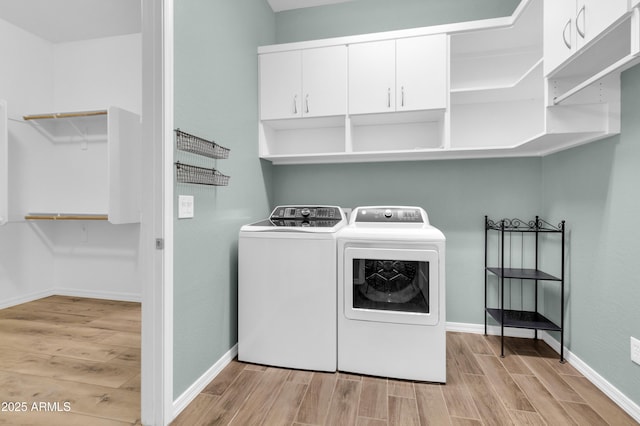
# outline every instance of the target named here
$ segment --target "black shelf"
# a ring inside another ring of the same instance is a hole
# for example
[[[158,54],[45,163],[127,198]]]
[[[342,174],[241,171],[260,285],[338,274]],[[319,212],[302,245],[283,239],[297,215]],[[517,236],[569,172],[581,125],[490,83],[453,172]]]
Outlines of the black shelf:
[[[487,267],[486,270],[500,277],[516,279],[537,280],[557,281],[561,281],[561,278],[556,277],[547,273],[537,269],[517,268],[509,268],[491,267]]]
[[[501,330],[501,356],[504,357],[504,327],[531,329],[535,330],[535,339],[539,330],[560,332],[560,362],[564,362],[564,293],[565,221],[561,221],[557,226],[553,225],[537,216],[533,220],[525,221],[517,218],[494,221],[485,216],[485,335],[487,335],[487,316],[491,317],[499,323]],[[561,267],[560,278],[539,270],[539,234],[554,234],[560,235]],[[552,281],[558,283],[560,287],[560,325],[554,323],[540,313],[538,308],[539,286],[539,281]],[[532,281],[534,286],[534,298],[535,308],[531,311],[510,309],[505,304],[505,288],[510,289],[511,279]],[[499,239],[498,252],[499,257],[498,266],[488,266],[489,232],[499,232]],[[491,273],[498,278],[498,307],[488,307],[488,277]],[[514,260],[509,258],[513,254],[518,263],[533,265],[533,268],[508,268],[504,266]],[[514,254],[511,239],[514,233],[520,234],[522,245],[514,250],[518,254]],[[524,262],[526,247],[533,245],[534,260],[527,258],[528,262]],[[525,246],[525,234],[532,235],[527,237],[528,242]],[[508,254],[505,245],[508,241],[509,247]],[[505,236],[509,234],[509,241]]]
[[[494,308],[487,308],[486,312],[495,320],[506,327],[531,329],[553,331],[560,331],[563,329],[551,321],[538,312],[529,311],[505,310]],[[504,322],[502,316],[504,311]]]

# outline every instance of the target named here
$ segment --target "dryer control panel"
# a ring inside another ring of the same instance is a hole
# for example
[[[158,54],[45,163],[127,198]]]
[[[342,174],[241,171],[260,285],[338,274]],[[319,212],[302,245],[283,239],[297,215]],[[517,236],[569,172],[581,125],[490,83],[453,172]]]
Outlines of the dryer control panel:
[[[356,211],[355,222],[408,223],[425,223],[426,214],[422,208],[418,207],[387,207],[382,206],[378,207],[359,207]]]

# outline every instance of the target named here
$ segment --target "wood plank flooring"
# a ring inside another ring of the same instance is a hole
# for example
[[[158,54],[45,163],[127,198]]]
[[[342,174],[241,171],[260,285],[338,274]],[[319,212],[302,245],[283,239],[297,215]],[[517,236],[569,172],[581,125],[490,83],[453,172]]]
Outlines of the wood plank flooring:
[[[297,426],[308,425],[371,426],[394,425],[610,425],[614,426],[638,424],[570,365],[559,363],[557,354],[542,341],[511,338],[506,339],[505,358],[500,358],[500,337],[450,332],[447,336],[447,385],[396,380],[341,373],[320,373],[268,367],[232,361],[174,421],[172,426],[219,425],[286,425]]]
[[[141,311],[138,303],[58,296],[50,297],[0,310],[0,404],[0,425],[114,425],[140,425],[140,355]]]

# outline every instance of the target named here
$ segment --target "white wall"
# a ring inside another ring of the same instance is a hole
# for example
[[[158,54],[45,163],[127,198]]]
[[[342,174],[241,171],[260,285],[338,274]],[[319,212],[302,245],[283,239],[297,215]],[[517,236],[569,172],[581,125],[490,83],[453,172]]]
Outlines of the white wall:
[[[141,110],[141,65],[141,34],[132,34],[123,36],[57,44],[53,48],[54,56],[53,71],[54,81],[53,94],[55,111],[67,111],[103,109],[112,105],[140,114]]]
[[[18,190],[23,172],[19,164],[25,150],[24,145],[13,143],[29,130],[25,124],[14,120],[26,113],[43,108],[47,110],[53,107],[53,79],[52,72],[53,54],[51,44],[20,29],[0,18],[0,57],[3,65],[0,69],[0,99],[7,101],[9,142],[9,220],[16,220],[15,210],[10,208],[20,200],[22,191]],[[42,243],[38,235],[26,224],[11,222],[0,227],[0,307],[18,303],[38,295],[46,294],[52,283],[49,278],[53,267],[53,255]]]
[[[51,240],[55,246],[55,267],[53,276],[58,293],[130,300],[141,300],[141,285],[138,273],[139,253],[139,225],[112,225],[101,222],[66,222],[49,228]],[[58,44],[53,46],[53,76],[54,110],[61,111],[94,110],[115,106],[140,114],[142,99],[141,90],[142,68],[141,34],[121,36]]]
[[[23,115],[39,113],[102,109],[114,105],[138,113],[141,109],[141,38],[139,34],[53,45],[0,19],[0,56],[4,65],[0,69],[0,98],[7,101],[9,116],[9,223],[0,228],[0,308],[50,294],[67,294],[130,300],[140,300],[141,287],[138,275],[139,241],[139,225],[113,225],[102,222],[24,222],[24,214],[30,210],[48,181],[72,173],[77,163],[60,164],[65,158],[57,147],[37,133],[32,126],[20,119]],[[92,180],[81,175],[72,177],[77,181]]]

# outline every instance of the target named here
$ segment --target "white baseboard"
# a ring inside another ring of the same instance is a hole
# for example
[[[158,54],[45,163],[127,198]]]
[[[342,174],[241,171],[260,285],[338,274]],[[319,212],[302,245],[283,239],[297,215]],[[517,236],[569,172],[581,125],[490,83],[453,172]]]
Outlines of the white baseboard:
[[[7,299],[0,302],[0,309],[3,309],[30,302],[56,294],[52,289],[44,291],[37,292],[24,295]]]
[[[51,294],[56,295],[74,297],[78,297],[102,299],[111,300],[132,302],[136,302],[140,303],[142,300],[141,294],[104,291],[88,290],[69,288],[57,288],[52,290]]]
[[[111,292],[105,291],[90,291],[75,289],[53,288],[47,290],[11,298],[6,300],[0,301],[0,310],[21,304],[30,302],[54,295],[74,297],[78,297],[102,299],[135,302],[141,302],[141,295],[137,294]]]
[[[605,394],[616,404],[627,413],[635,420],[640,423],[640,405],[635,403],[578,357],[565,347],[564,352],[565,360],[575,368],[586,378]],[[484,334],[484,324],[478,324],[458,323],[446,322],[446,331],[462,332],[480,334]],[[513,337],[530,338],[534,338],[534,331],[532,330],[509,328],[505,328],[505,336]],[[539,333],[539,337],[558,353],[560,353],[560,345],[559,341],[553,338],[549,333],[543,331]],[[488,334],[495,335],[500,335],[500,326],[489,326],[487,330]]]
[[[206,387],[237,355],[238,351],[238,345],[236,344],[226,353],[195,382],[173,402],[173,418],[174,420]]]
[[[484,334],[484,325],[482,324],[461,323],[447,322],[446,325],[446,331],[459,332],[477,334]],[[505,328],[505,336],[523,338],[534,338],[534,330],[514,328]],[[488,334],[495,335],[500,335],[500,326],[490,325],[487,329]]]
[[[611,399],[615,403],[631,416],[635,420],[640,423],[640,406],[634,402],[604,378],[592,368],[577,356],[570,351],[565,346],[564,351],[565,360],[575,368],[586,378]],[[560,351],[560,345],[559,341],[552,337],[549,333],[543,332],[541,338],[553,349],[559,353]]]

